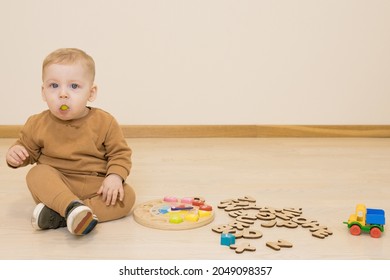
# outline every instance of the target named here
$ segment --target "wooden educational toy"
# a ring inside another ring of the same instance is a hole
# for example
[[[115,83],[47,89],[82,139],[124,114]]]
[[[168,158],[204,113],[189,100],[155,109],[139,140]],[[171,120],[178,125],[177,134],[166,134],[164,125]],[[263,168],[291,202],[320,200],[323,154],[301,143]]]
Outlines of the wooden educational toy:
[[[344,222],[348,227],[351,234],[356,236],[361,234],[362,230],[364,232],[370,233],[370,236],[374,238],[379,238],[384,231],[385,219],[385,214],[384,210],[380,209],[366,208],[365,204],[358,204],[356,207],[356,212],[350,215],[348,222]]]
[[[254,251],[257,249],[249,243],[245,242],[244,243],[238,244],[230,245],[230,248],[235,250],[235,252],[239,254],[244,252],[245,251]]]
[[[328,236],[332,235],[332,231],[315,220],[309,219],[302,216],[302,208],[275,208],[256,205],[256,199],[249,196],[245,196],[235,199],[228,199],[221,201],[217,207],[226,211],[233,220],[225,224],[212,226],[212,231],[221,234],[221,245],[228,245],[227,237],[232,235],[237,239],[241,238],[248,239],[257,239],[262,238],[263,234],[255,223],[256,221],[260,220],[260,226],[265,228],[282,227],[293,229],[300,227],[308,229],[312,236],[323,239]],[[281,239],[276,242],[266,242],[266,246],[277,251],[283,248],[290,248],[294,245],[291,242]],[[236,253],[242,253],[245,251],[253,251],[257,249],[250,244],[245,242],[241,244],[231,244],[229,248],[235,249]]]
[[[146,202],[135,207],[134,214],[134,218],[138,223],[147,227],[164,230],[186,230],[200,227],[208,224],[214,220],[214,211],[211,205],[206,204],[205,200],[200,197],[187,197],[179,199],[179,198],[171,196],[167,196],[162,199],[158,199]]]
[[[280,239],[276,242],[268,242],[267,241],[266,246],[278,251],[283,247],[284,248],[289,248],[293,247],[293,244],[285,240],[282,240]]]

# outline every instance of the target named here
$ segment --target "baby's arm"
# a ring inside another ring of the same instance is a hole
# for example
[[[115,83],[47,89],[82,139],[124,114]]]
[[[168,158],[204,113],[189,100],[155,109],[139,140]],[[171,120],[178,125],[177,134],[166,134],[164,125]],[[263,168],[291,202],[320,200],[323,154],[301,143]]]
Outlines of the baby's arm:
[[[131,167],[131,157],[132,151],[128,146],[119,125],[114,118],[112,121],[105,140],[104,145],[106,149],[107,163],[107,175],[100,188],[98,194],[102,195],[102,199],[106,202],[106,205],[115,205],[118,199],[123,202],[124,194],[123,184],[129,174]]]
[[[38,159],[41,153],[41,148],[38,143],[33,137],[37,130],[36,124],[39,123],[39,119],[37,122],[37,115],[30,117],[25,124],[20,132],[20,136],[14,144],[8,149],[6,156],[6,161],[9,167],[15,168],[25,166],[29,164],[34,164]]]
[[[17,167],[21,166],[29,156],[29,154],[27,150],[24,146],[20,145],[13,145],[8,151],[6,155],[6,160],[9,165],[16,168]]]

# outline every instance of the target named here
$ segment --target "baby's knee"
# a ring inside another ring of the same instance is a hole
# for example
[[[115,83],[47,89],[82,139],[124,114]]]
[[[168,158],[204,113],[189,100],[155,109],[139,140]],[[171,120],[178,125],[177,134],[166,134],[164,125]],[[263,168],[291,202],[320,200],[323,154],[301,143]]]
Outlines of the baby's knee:
[[[107,206],[105,202],[100,197],[96,196],[92,198],[84,200],[83,202],[92,209],[94,213],[98,218],[100,222],[104,222],[119,219],[124,217],[128,215],[131,211],[135,203],[135,193],[132,187],[126,184],[124,186],[124,199],[120,202],[117,201],[115,205]]]
[[[135,204],[136,196],[134,189],[130,185],[126,184],[124,186],[124,198],[123,202],[124,206],[125,207],[127,212],[130,212],[134,205]]]

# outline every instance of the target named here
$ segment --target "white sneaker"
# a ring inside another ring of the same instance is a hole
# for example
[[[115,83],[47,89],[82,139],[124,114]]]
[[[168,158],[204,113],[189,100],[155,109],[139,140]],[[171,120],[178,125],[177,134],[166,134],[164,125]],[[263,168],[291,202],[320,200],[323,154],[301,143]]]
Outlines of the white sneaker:
[[[67,212],[66,219],[67,227],[70,232],[75,235],[86,235],[94,229],[98,222],[97,216],[93,214],[90,208],[75,200],[69,207],[67,207],[71,209]]]

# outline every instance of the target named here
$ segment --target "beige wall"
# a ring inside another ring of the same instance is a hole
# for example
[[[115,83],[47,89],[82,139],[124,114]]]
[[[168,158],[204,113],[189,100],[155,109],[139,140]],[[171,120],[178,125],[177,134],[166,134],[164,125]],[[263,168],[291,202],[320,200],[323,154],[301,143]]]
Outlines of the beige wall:
[[[218,0],[166,1],[152,0],[0,0],[0,89],[1,105],[0,124],[23,124],[27,117],[46,108],[40,97],[40,71],[42,59],[52,50],[62,47],[79,47],[94,56],[97,66],[98,99],[91,105],[103,108],[115,115],[121,124],[374,124],[390,124],[390,1],[363,0],[267,0]]]

